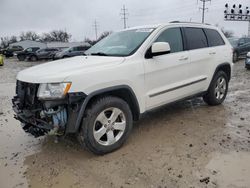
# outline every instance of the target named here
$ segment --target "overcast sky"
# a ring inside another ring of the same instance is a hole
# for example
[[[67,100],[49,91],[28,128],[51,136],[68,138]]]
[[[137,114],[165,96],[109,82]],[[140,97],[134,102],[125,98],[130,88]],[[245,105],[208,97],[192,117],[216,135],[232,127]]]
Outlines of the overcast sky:
[[[18,35],[23,31],[34,31],[40,34],[44,32],[48,32],[55,29],[62,29],[72,33],[72,41],[84,40],[85,37],[95,38],[93,25],[95,18],[99,24],[98,31],[99,34],[104,31],[115,31],[123,28],[123,23],[120,14],[123,3],[128,9],[128,13],[129,13],[127,22],[129,27],[148,24],[162,23],[175,20],[199,22],[201,21],[201,12],[198,8],[203,4],[198,0],[126,0],[0,0],[0,37],[14,35]],[[224,7],[225,3],[241,3],[246,6],[250,6],[250,0],[241,0],[237,1],[233,0],[212,0],[211,3],[207,3],[208,12],[206,12],[205,19],[207,23],[214,24],[218,24],[226,29],[234,31],[235,35],[239,36],[247,34],[248,27],[248,23],[243,22],[227,22],[223,21]]]

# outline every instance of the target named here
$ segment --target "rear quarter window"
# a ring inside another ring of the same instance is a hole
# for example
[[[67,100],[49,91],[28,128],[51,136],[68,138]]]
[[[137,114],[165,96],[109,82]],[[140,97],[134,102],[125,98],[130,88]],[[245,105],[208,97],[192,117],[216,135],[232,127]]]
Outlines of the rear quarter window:
[[[204,48],[208,47],[207,39],[205,34],[202,28],[193,28],[189,27],[191,28],[184,28],[184,30],[187,46],[188,50],[192,50],[197,49]]]
[[[225,45],[225,43],[223,39],[219,33],[219,32],[213,29],[204,29],[205,32],[208,40],[208,45],[211,47]]]

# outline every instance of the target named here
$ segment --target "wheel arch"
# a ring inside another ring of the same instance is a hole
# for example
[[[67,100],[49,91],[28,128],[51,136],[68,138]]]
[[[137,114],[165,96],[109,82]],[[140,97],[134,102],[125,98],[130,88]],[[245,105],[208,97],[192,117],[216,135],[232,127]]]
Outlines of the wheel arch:
[[[219,71],[223,71],[227,74],[228,80],[229,82],[231,78],[231,70],[232,72],[230,63],[226,62],[224,63],[223,63],[217,66],[215,70],[212,78],[214,78],[215,74]]]
[[[92,103],[94,101],[98,98],[104,96],[115,96],[120,98],[127,102],[130,107],[133,116],[133,120],[138,120],[140,115],[140,110],[138,101],[135,94],[132,89],[132,88],[126,85],[121,85],[119,86],[115,86],[103,89],[101,89],[92,93],[87,96],[82,104],[78,115],[77,118],[75,127],[77,132],[79,130],[83,116],[85,111]]]

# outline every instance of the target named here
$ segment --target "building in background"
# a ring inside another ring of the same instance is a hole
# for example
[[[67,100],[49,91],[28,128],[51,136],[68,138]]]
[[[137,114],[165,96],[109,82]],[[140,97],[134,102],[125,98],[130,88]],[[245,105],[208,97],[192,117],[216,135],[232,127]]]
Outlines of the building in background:
[[[90,46],[90,44],[85,42],[51,42],[45,43],[37,41],[27,40],[23,40],[25,41],[21,41],[10,44],[10,46],[20,46],[24,49],[31,47],[39,47],[40,49],[45,48],[60,48],[60,49],[72,47],[77,46]]]
[[[41,42],[29,40],[23,40],[25,41],[21,41],[13,43],[9,45],[10,47],[15,46],[20,46],[24,49],[31,47],[33,47],[46,48],[46,44]]]
[[[59,49],[72,47],[79,46],[90,46],[90,44],[85,42],[50,42],[46,43],[46,46],[49,48],[61,48]]]

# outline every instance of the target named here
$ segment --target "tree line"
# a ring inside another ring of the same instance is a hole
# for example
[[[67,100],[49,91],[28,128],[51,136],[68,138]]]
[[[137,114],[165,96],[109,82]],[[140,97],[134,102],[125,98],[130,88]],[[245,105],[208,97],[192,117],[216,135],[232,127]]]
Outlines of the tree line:
[[[15,35],[8,37],[1,37],[0,40],[0,47],[5,48],[6,48],[11,44],[20,41],[29,40],[43,42],[47,43],[48,42],[69,42],[72,36],[71,34],[65,31],[61,30],[53,30],[53,31],[46,33],[42,33],[44,34],[40,35],[33,31],[22,32],[19,36],[13,36]],[[104,31],[97,40],[92,40],[89,38],[85,38],[85,40],[84,41],[89,43],[90,45],[94,45],[94,44],[107,36],[113,32],[110,31]]]

